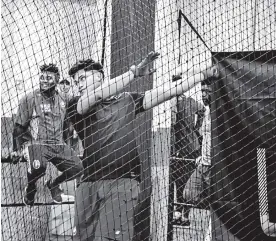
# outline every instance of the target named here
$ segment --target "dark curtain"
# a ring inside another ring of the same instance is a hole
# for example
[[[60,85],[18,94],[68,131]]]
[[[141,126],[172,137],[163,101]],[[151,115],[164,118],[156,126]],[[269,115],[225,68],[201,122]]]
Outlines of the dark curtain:
[[[212,129],[212,172],[211,185],[212,203],[211,207],[217,219],[213,228],[213,240],[232,240],[257,241],[268,241],[276,239],[264,234],[261,226],[258,193],[257,148],[265,148],[267,166],[271,167],[276,161],[276,68],[276,51],[261,51],[257,52],[213,53],[214,61],[218,64],[220,75],[218,80],[213,81],[212,86],[213,90],[211,107]],[[267,168],[269,214],[271,223],[275,218],[275,206],[276,200],[275,187],[275,164],[273,169]]]

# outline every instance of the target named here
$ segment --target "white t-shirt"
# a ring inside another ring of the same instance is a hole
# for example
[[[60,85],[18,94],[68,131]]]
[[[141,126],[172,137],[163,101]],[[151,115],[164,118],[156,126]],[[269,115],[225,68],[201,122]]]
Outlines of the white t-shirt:
[[[211,119],[210,108],[207,106],[204,107],[206,108],[205,110],[204,117],[201,129],[200,129],[202,137],[203,137],[202,144],[202,157],[200,163],[200,164],[207,165],[211,165]]]

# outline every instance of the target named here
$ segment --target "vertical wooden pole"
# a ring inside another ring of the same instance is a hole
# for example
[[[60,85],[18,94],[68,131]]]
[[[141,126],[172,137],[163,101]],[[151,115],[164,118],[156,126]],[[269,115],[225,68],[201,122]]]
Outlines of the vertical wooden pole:
[[[153,192],[151,206],[152,219],[151,222],[151,233],[154,241],[166,241],[168,236],[169,182],[169,169],[170,159],[171,137],[171,102],[169,101],[154,108],[153,113],[152,136],[152,146],[151,150],[152,162],[152,178]],[[161,57],[156,62],[157,71],[154,77],[153,87],[158,87],[166,82],[170,82],[178,64],[178,54],[179,50],[178,37],[178,29],[177,20],[178,14],[176,1],[166,0],[158,0],[156,4],[155,21],[155,50],[161,53]]]
[[[111,78],[115,77],[129,70],[129,67],[134,64],[138,64],[150,51],[154,50],[154,31],[155,5],[155,1],[141,0],[112,0],[112,18],[111,47],[111,70],[110,72]],[[139,203],[139,212],[135,222],[137,224],[135,228],[139,236],[139,240],[147,240],[150,236],[150,218],[151,174],[151,158],[150,154],[151,144],[151,123],[152,115],[151,110],[137,116],[136,125],[137,146],[141,161],[141,179]],[[136,80],[126,87],[124,91],[143,92],[152,88],[152,77],[144,77]]]

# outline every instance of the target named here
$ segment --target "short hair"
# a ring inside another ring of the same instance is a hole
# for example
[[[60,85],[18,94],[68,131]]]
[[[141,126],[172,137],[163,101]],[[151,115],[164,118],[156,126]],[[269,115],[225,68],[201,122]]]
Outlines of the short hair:
[[[95,62],[95,61],[91,59],[86,59],[88,60],[81,60],[79,61],[71,67],[69,71],[69,75],[72,77],[80,70],[84,69],[85,71],[96,70],[103,74],[104,76],[103,67],[100,62]]]
[[[57,82],[59,79],[60,75],[58,67],[54,64],[50,63],[51,64],[46,65],[48,64],[45,64],[41,66],[40,67],[41,72],[45,72],[46,71],[51,72],[55,74],[56,74],[57,78],[56,79]]]

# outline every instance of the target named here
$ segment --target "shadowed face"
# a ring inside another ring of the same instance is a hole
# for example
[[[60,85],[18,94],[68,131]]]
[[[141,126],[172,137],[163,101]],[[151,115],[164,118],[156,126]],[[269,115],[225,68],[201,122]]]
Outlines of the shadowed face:
[[[47,71],[43,71],[40,76],[39,78],[40,84],[40,90],[42,91],[46,91],[56,86],[57,84],[57,78],[55,73]]]
[[[211,90],[212,92],[211,86],[207,85],[202,85],[201,87],[202,95],[202,99],[203,103],[205,106],[209,106],[211,103]]]
[[[59,87],[62,92],[67,93],[69,92],[70,88],[70,83],[68,82],[63,82],[59,84]]]
[[[79,70],[74,76],[74,81],[78,88],[78,90],[81,96],[87,91],[92,91],[99,87],[101,84],[103,80],[103,74],[96,70],[92,70],[86,71],[82,69],[83,70]]]

